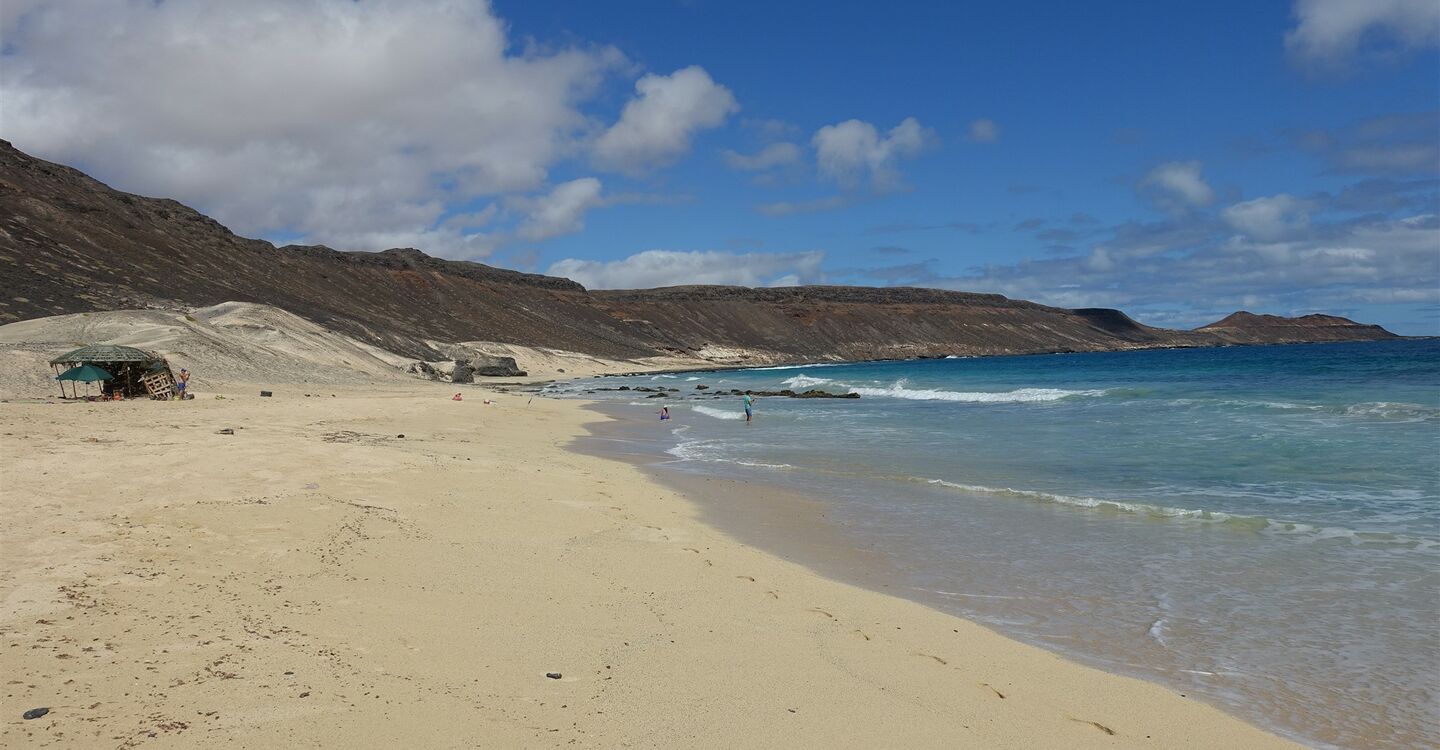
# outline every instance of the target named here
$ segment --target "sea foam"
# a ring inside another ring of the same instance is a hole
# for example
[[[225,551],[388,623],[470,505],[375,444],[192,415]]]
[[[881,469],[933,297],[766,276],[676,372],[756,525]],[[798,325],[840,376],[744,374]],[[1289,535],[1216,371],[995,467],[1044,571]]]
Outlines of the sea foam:
[[[793,388],[808,388],[833,382],[829,379],[812,377],[801,374],[782,381],[784,385]]]
[[[901,379],[886,387],[844,386],[861,396],[884,397],[909,400],[962,402],[971,403],[1018,403],[1058,401],[1065,398],[1087,396],[1101,396],[1107,392],[1103,389],[1073,390],[1046,388],[1024,388],[1001,392],[973,392],[909,388],[907,380]]]
[[[743,419],[744,415],[740,411],[734,410],[725,410],[702,405],[696,405],[690,407],[693,411],[713,418],[725,420],[736,420]]]

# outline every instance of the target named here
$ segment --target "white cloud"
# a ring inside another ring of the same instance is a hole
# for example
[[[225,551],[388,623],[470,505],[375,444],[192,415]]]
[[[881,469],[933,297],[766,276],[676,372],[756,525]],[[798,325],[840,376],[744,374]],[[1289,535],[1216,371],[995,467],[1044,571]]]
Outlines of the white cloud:
[[[1310,203],[1282,192],[1274,196],[1258,198],[1229,206],[1221,212],[1221,217],[1228,225],[1254,239],[1264,241],[1276,241],[1304,230],[1309,224]]]
[[[727,150],[721,153],[727,165],[734,169],[745,171],[761,171],[796,164],[800,161],[802,156],[800,148],[795,144],[787,142],[780,142],[770,144],[754,155],[742,154],[732,150]]]
[[[999,141],[1001,130],[997,123],[989,119],[979,119],[971,123],[967,137],[969,141],[980,143],[992,143]]]
[[[8,52],[0,73],[6,136],[20,148],[45,158],[78,165],[125,190],[182,198],[246,235],[298,232],[308,240],[355,249],[375,249],[399,242],[446,253],[484,253],[488,240],[439,221],[447,204],[535,189],[544,184],[553,165],[580,152],[595,126],[580,108],[624,58],[613,49],[588,47],[511,54],[504,26],[486,3],[317,0],[301,3],[272,0],[219,4],[194,0],[112,3],[59,0],[27,9],[7,2],[2,42]]]
[[[1173,205],[1176,198],[1182,206],[1197,207],[1208,205],[1214,200],[1214,192],[1201,176],[1202,166],[1200,161],[1165,162],[1150,170],[1141,185],[1161,190],[1161,202]]]
[[[1151,238],[1119,235],[1085,255],[988,266],[966,276],[940,280],[939,287],[992,292],[1064,307],[1118,307],[1147,318],[1152,311],[1175,315],[1174,322],[1205,323],[1214,311],[1261,307],[1275,310],[1340,308],[1354,304],[1403,301],[1440,304],[1440,215],[1422,214],[1399,219],[1317,226],[1302,239],[1266,241],[1238,235],[1183,242],[1173,229],[1157,228],[1156,242],[1166,233],[1176,236],[1166,253],[1153,253]]]
[[[905,119],[882,137],[874,125],[854,119],[820,128],[811,139],[817,153],[817,164],[821,175],[847,187],[858,187],[867,177],[875,190],[893,190],[902,186],[897,162],[918,155],[936,139],[933,133],[912,117]]]
[[[596,178],[586,177],[559,184],[549,193],[539,197],[514,199],[509,204],[512,209],[522,211],[525,215],[516,232],[518,236],[526,240],[537,241],[580,231],[583,227],[583,219],[586,211],[604,204],[602,196],[602,183]]]
[[[1353,59],[1365,45],[1384,40],[1403,49],[1430,46],[1440,41],[1440,4],[1433,0],[1297,0],[1292,10],[1298,25],[1285,35],[1286,49],[1297,61],[1322,67],[1338,67]]]
[[[547,271],[548,275],[570,278],[591,289],[629,289],[698,284],[712,284],[750,286],[795,285],[818,277],[824,257],[823,251],[783,253],[737,253],[718,251],[687,251],[649,250],[615,261],[567,259],[552,264]]]
[[[666,76],[650,74],[636,82],[637,96],[626,105],[619,120],[596,140],[593,147],[594,159],[599,166],[625,173],[634,174],[672,163],[689,151],[692,136],[698,131],[716,127],[740,108],[728,88],[714,82],[707,72],[699,66],[689,66]]]
[[[850,205],[851,201],[847,196],[830,196],[813,200],[793,202],[789,201],[783,201],[761,204],[755,207],[757,211],[768,216],[783,216],[795,214],[811,213],[837,209]]]

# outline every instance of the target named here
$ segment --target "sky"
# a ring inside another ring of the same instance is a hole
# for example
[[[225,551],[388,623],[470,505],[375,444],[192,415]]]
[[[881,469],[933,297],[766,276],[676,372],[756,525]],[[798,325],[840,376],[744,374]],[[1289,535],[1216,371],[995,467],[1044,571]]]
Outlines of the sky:
[[[354,250],[416,247],[437,256],[567,276],[595,289],[696,283],[911,285],[997,293],[1065,307],[1117,307],[1152,325],[1192,328],[1238,310],[1289,315],[1323,312],[1378,323],[1405,334],[1440,334],[1440,3],[1428,0],[1160,3],[723,2],[719,0],[492,0],[255,0],[251,2],[7,0],[0,7],[0,135],[25,152],[79,168],[121,190],[181,200],[246,236]]]

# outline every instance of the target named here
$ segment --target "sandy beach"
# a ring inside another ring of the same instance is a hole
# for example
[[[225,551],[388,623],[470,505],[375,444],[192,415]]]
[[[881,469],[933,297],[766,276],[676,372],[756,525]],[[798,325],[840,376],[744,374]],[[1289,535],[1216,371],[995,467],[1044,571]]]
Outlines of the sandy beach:
[[[0,402],[0,672],[5,678],[0,744],[7,748],[400,747],[1039,747],[1264,748],[1291,744],[1162,687],[1090,669],[912,602],[836,582],[740,543],[701,523],[696,505],[625,463],[581,455],[565,448],[599,417],[578,403],[466,388],[463,402],[449,400],[457,386],[419,383],[388,386],[284,386],[268,399],[239,384],[181,403]],[[49,707],[42,719],[22,720],[24,710]]]
[[[7,747],[884,747],[1283,747],[1288,743],[1163,688],[1085,668],[923,606],[838,583],[729,539],[698,522],[696,507],[631,466],[565,451],[594,415],[575,402],[539,399],[467,389],[463,402],[448,400],[455,387],[420,385],[383,390],[288,387],[267,400],[239,386],[186,403],[2,403],[3,523],[0,528],[0,674],[6,675],[0,743]],[[38,706],[51,713],[27,722],[19,714]]]

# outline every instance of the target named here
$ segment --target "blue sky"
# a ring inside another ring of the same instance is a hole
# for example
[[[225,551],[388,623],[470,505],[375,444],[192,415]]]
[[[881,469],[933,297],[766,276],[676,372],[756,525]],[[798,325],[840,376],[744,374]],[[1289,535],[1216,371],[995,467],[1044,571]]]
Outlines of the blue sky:
[[[1064,306],[1114,306],[1156,325],[1192,327],[1241,308],[1281,314],[1329,312],[1381,323],[1403,333],[1440,334],[1440,5],[1430,2],[994,3],[519,2],[262,2],[244,7],[174,0],[120,4],[101,12],[70,2],[8,3],[3,11],[0,134],[28,152],[81,167],[121,189],[175,197],[212,214],[242,234],[356,250],[413,245],[435,254],[570,276],[593,288],[688,283],[920,285],[993,292]]]

